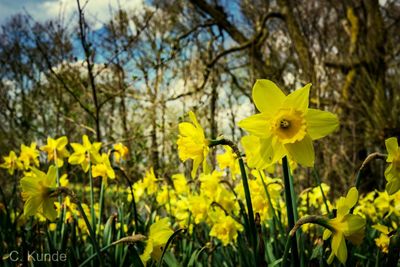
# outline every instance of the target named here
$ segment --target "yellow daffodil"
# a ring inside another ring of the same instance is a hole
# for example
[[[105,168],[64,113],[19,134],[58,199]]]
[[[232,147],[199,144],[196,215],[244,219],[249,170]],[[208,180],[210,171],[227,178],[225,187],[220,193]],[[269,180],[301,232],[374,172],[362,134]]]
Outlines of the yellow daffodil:
[[[397,228],[397,225],[394,223],[393,222],[394,226],[393,228],[390,228],[384,225],[380,224],[376,224],[371,227],[379,231],[380,233],[379,237],[374,239],[377,246],[382,252],[386,254],[389,252],[390,236],[389,237],[390,232]]]
[[[240,170],[238,161],[237,157],[230,146],[224,146],[225,152],[225,153],[219,155],[218,154],[216,158],[220,169],[222,170],[228,167],[234,179],[237,174],[240,174]]]
[[[19,160],[14,151],[10,151],[9,154],[9,156],[3,156],[4,162],[5,163],[0,164],[0,167],[6,169],[7,169],[9,174],[13,175],[16,169],[23,169],[23,165],[22,164]]]
[[[215,217],[215,222],[212,227],[209,235],[217,238],[222,242],[223,246],[226,246],[230,244],[235,242],[237,238],[239,232],[243,231],[243,226],[237,222],[230,216],[225,215],[223,211],[217,211],[218,214],[213,215],[214,219]]]
[[[183,194],[189,192],[189,188],[187,184],[186,178],[185,178],[184,174],[175,174],[171,176],[175,190],[177,193],[178,194]]]
[[[47,173],[47,174],[33,167],[31,174],[22,178],[20,184],[21,184],[23,201],[25,201],[24,210],[24,216],[29,216],[34,215],[37,213],[41,213],[45,217],[51,221],[55,219],[57,215],[54,205],[55,198],[50,196],[56,187],[56,167],[51,165]]]
[[[101,157],[99,153],[102,144],[99,142],[90,143],[89,139],[87,135],[83,135],[82,139],[83,143],[84,144],[75,143],[71,143],[72,148],[74,149],[74,153],[69,157],[68,162],[73,165],[77,165],[80,164],[85,173],[89,170],[89,163],[94,164],[101,162]]]
[[[29,147],[22,144],[21,147],[21,152],[19,158],[20,161],[22,162],[25,169],[29,169],[31,164],[32,164],[37,167],[39,166],[39,152],[36,148],[36,142],[32,142]]]
[[[253,100],[257,108],[261,113],[249,117],[239,122],[239,126],[247,131],[252,135],[260,137],[260,153],[266,163],[270,164],[276,162],[284,156],[291,156],[294,161],[305,166],[313,166],[315,156],[312,141],[321,138],[334,131],[338,126],[338,121],[337,116],[329,112],[308,108],[309,100],[309,91],[312,84],[308,84],[302,88],[297,90],[286,96],[274,83],[268,80],[257,80],[253,88]]]
[[[143,263],[145,264],[151,259],[155,260],[153,261],[158,261],[161,257],[163,251],[168,240],[174,232],[170,229],[169,225],[168,218],[164,218],[151,225],[148,238],[145,249],[143,253],[140,257]]]
[[[200,195],[190,195],[189,198],[189,206],[190,212],[191,212],[194,219],[194,223],[196,224],[200,224],[202,222],[206,221],[206,220],[208,216],[208,209],[211,203],[210,199],[204,195],[202,194]]]
[[[93,165],[92,168],[92,176],[95,177],[102,177],[104,182],[106,186],[107,184],[107,178],[114,179],[115,179],[115,173],[111,165],[107,154],[103,153],[101,156],[101,162],[97,162],[99,163]]]
[[[122,160],[126,160],[127,156],[129,151],[127,147],[121,143],[118,143],[113,145],[113,149],[115,150],[113,157],[114,155],[115,162],[121,162]]]
[[[356,188],[352,187],[349,191],[346,197],[342,197],[338,200],[336,205],[337,211],[336,217],[328,221],[329,225],[330,225],[336,230],[333,234],[331,245],[331,253],[328,259],[328,264],[332,263],[335,256],[337,257],[342,264],[345,264],[347,257],[347,248],[345,240],[346,239],[350,240],[353,244],[359,244],[363,241],[366,219],[358,215],[351,214],[350,210],[354,207],[358,200],[358,192]],[[331,230],[326,229],[324,232],[323,237],[324,240],[328,239],[332,234]]]
[[[387,162],[390,163],[390,164],[385,171],[385,177],[387,181],[386,187],[386,191],[391,195],[397,192],[400,188],[400,149],[398,145],[398,141],[396,137],[392,137],[384,141],[388,152]]]
[[[146,171],[145,175],[142,181],[144,189],[146,190],[148,195],[150,195],[156,193],[158,189],[158,180],[155,175],[153,167],[151,167],[150,170]]]
[[[66,136],[63,136],[57,139],[54,139],[50,137],[47,138],[47,145],[43,146],[39,149],[46,152],[48,156],[48,161],[54,160],[55,162],[58,167],[62,167],[64,162],[64,160],[62,159],[69,157],[70,153],[66,148],[67,143],[68,145],[68,140]]]
[[[194,113],[190,111],[189,116],[192,122],[192,123],[187,122],[183,122],[179,124],[179,137],[177,141],[179,157],[183,162],[189,159],[193,159],[193,166],[191,174],[192,177],[195,177],[197,170],[201,163],[203,163],[203,172],[207,172],[208,169],[206,161],[206,157],[208,153],[209,149],[208,145],[209,143],[204,134],[204,130],[198,122],[196,117]]]
[[[246,157],[245,157],[248,167],[253,168],[257,170],[265,170],[269,173],[274,174],[276,164],[267,162],[264,157],[260,153],[260,138],[256,136],[252,135],[242,137],[241,143],[245,151]],[[291,173],[297,168],[297,164],[289,154],[288,161]],[[282,164],[282,159],[279,159],[277,163]]]

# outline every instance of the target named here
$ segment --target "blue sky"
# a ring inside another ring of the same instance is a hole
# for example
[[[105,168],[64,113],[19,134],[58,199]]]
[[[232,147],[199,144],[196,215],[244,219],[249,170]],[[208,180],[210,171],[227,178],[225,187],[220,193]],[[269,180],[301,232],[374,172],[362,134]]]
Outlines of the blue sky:
[[[56,18],[62,15],[67,20],[76,10],[76,0],[0,0],[0,24],[2,24],[11,16],[15,14],[28,12],[36,21],[44,21],[51,18]],[[117,10],[119,3],[121,7],[132,9],[139,9],[143,8],[143,0],[89,0],[87,7],[87,16],[95,23],[95,27],[101,27],[101,24],[109,19],[110,9]],[[80,0],[83,4],[85,0]]]

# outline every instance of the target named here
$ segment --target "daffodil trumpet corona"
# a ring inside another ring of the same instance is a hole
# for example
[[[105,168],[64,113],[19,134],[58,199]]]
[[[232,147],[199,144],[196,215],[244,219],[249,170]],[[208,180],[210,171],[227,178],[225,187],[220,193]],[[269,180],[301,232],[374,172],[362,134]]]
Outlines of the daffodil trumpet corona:
[[[286,96],[277,85],[269,80],[257,80],[253,88],[252,93],[253,101],[260,113],[251,116],[240,121],[238,126],[245,130],[252,136],[258,137],[260,141],[259,152],[260,157],[268,164],[272,164],[280,160],[285,156],[288,156],[298,163],[304,166],[311,167],[314,165],[315,157],[312,141],[323,137],[334,131],[338,127],[339,123],[336,115],[326,111],[309,108],[309,96],[311,84],[306,85],[300,89],[294,91]]]

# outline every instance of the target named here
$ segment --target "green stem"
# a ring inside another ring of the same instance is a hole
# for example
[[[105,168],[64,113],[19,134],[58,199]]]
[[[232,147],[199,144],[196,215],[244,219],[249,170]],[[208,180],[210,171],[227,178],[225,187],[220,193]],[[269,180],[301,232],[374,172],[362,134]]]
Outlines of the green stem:
[[[244,189],[247,207],[248,214],[250,227],[251,231],[252,240],[254,248],[256,248],[256,229],[254,217],[254,213],[253,211],[251,197],[248,182],[245,168],[244,163],[242,158],[239,158],[239,163],[242,177],[242,181]]]
[[[74,200],[77,205],[81,215],[83,218],[88,229],[93,246],[94,247],[97,254],[100,262],[100,266],[104,266],[103,258],[101,256],[100,249],[97,241],[96,238],[95,232],[93,230],[85,213],[79,200],[76,199],[76,197],[74,197]]]
[[[267,184],[269,185],[265,184],[265,182],[263,177],[263,173],[260,171],[259,170],[259,175],[260,175],[263,186],[268,200],[269,206],[272,212],[273,216],[273,218],[277,223],[278,224],[280,233],[283,234],[284,232],[283,226],[281,220],[279,219],[278,218],[275,212],[275,208],[273,206],[272,201],[268,190],[268,186],[272,183]]]
[[[255,257],[256,263],[258,263],[257,242],[257,232],[255,223],[255,219],[253,210],[251,198],[248,182],[247,176],[244,163],[240,152],[236,144],[230,140],[224,139],[220,139],[218,140],[210,140],[209,147],[212,147],[218,145],[227,145],[231,147],[237,158],[239,163],[241,173],[245,196],[249,223],[250,229],[250,241],[254,250]]]
[[[83,267],[84,266],[88,263],[95,257],[99,255],[97,252],[93,254],[89,257],[82,263],[78,266],[80,267]],[[101,249],[100,248],[100,252],[103,252],[115,245],[117,244],[115,243],[110,243],[110,244],[106,246]]]
[[[91,219],[94,233],[96,233],[96,228],[95,230],[96,222],[94,206],[94,195],[93,180],[91,168],[91,163],[89,163],[89,173],[90,191],[90,201],[91,207],[90,205],[91,213]]]
[[[326,196],[323,190],[321,183],[320,178],[316,170],[313,167],[313,172],[315,180],[320,189],[324,203],[326,210],[328,214],[329,216],[330,214],[330,210],[328,205]]]
[[[301,226],[305,224],[311,223],[316,224],[328,229],[332,232],[334,233],[335,229],[329,224],[328,219],[320,216],[310,215],[312,216],[306,216],[299,219],[289,233],[286,240],[284,253],[282,259],[282,266],[289,266],[288,262],[289,251],[292,246],[292,250],[293,248],[293,243],[297,243],[295,238],[297,230],[300,229]],[[298,264],[298,261],[294,262]]]
[[[287,212],[289,229],[292,229],[294,227],[295,223],[294,211],[291,188],[291,178],[288,163],[286,155],[282,160],[283,172],[284,177],[285,195]],[[299,261],[297,243],[297,237],[296,237],[291,241],[292,261],[294,263],[298,263]],[[294,235],[296,236],[296,232]]]
[[[99,202],[99,215],[98,226],[97,226],[99,234],[100,235],[101,220],[102,216],[103,208],[103,203],[105,188],[105,184],[102,180],[102,178],[100,178],[101,180],[101,188]]]

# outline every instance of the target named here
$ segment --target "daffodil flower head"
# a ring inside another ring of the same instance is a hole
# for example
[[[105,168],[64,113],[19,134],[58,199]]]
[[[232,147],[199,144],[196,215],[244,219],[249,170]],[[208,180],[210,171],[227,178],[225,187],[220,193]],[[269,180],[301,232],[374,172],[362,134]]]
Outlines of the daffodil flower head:
[[[249,117],[239,122],[239,126],[247,131],[251,134],[260,138],[259,154],[268,165],[276,162],[285,156],[289,156],[296,162],[302,165],[310,167],[314,165],[315,156],[312,141],[323,137],[334,131],[339,126],[337,116],[329,112],[308,108],[311,83],[295,91],[286,96],[272,81],[266,80],[257,80],[253,88],[253,100],[260,113]]]
[[[219,155],[218,154],[216,158],[220,169],[222,170],[229,167],[233,180],[237,174],[240,174],[240,170],[238,160],[236,155],[233,151],[231,147],[227,146],[224,146],[225,152],[225,153]]]
[[[337,257],[342,264],[345,264],[347,257],[347,248],[345,240],[346,239],[350,240],[353,244],[360,244],[364,238],[364,234],[366,219],[358,215],[351,214],[350,211],[354,207],[358,200],[358,192],[356,188],[352,187],[349,191],[346,197],[340,197],[336,204],[337,212],[336,217],[328,221],[328,224],[336,231],[332,234],[330,230],[326,229],[323,234],[323,239],[326,240],[332,235],[331,248],[331,253],[328,259],[328,264],[332,263],[335,256]]]
[[[23,144],[21,146],[21,150],[19,158],[20,161],[22,162],[25,169],[29,169],[31,165],[32,164],[37,167],[39,167],[39,152],[36,148],[36,142],[32,142],[29,147]]]
[[[400,149],[398,145],[398,141],[396,137],[392,137],[384,141],[388,152],[387,162],[390,163],[386,170],[385,171],[385,177],[387,181],[386,187],[386,191],[391,195],[397,192],[400,188]]]
[[[92,176],[95,177],[101,177],[103,178],[103,182],[104,182],[106,186],[108,182],[107,178],[114,179],[116,178],[115,173],[112,167],[107,154],[105,153],[104,152],[101,156],[101,161],[96,164],[95,163],[92,167]]]
[[[102,159],[99,153],[102,144],[99,142],[95,142],[92,144],[89,139],[87,135],[83,135],[82,140],[82,144],[76,143],[71,143],[72,148],[74,149],[74,153],[72,153],[68,160],[69,164],[76,165],[80,164],[85,173],[89,170],[90,163],[95,164],[100,163]]]
[[[150,195],[151,195],[157,192],[158,188],[158,180],[155,175],[153,167],[152,167],[147,171],[146,171],[145,175],[142,181],[142,185],[144,190],[146,190],[147,194]]]
[[[163,251],[168,240],[172,235],[174,233],[171,229],[169,225],[168,218],[164,218],[154,223],[150,227],[149,234],[145,249],[143,253],[140,257],[143,263],[146,264],[150,259],[150,258],[156,261],[160,260]]]
[[[205,136],[204,131],[200,124],[199,124],[195,115],[191,110],[189,116],[192,122],[183,122],[178,124],[179,130],[179,136],[177,141],[179,157],[183,162],[189,159],[193,159],[193,166],[191,174],[192,177],[195,177],[198,168],[203,162],[203,172],[207,172],[208,168],[207,164],[206,159],[209,149],[209,143]]]
[[[68,140],[66,136],[63,136],[57,139],[54,139],[50,137],[47,138],[47,145],[45,145],[40,148],[41,150],[46,152],[48,156],[48,161],[54,160],[56,164],[58,167],[62,167],[64,163],[63,159],[69,157],[70,153],[69,152],[66,148],[67,143],[68,145]]]
[[[231,216],[227,215],[225,215],[223,211],[219,210],[216,210],[212,216],[216,219],[210,231],[209,235],[217,238],[222,242],[223,246],[226,246],[232,243],[236,242],[236,240],[238,236],[238,232],[244,231],[243,230],[243,226],[239,223],[234,220]]]
[[[56,166],[50,166],[47,174],[33,167],[31,173],[27,176],[23,177],[20,182],[22,190],[22,197],[25,202],[24,207],[24,216],[28,217],[39,213],[48,219],[52,221],[57,217],[57,213],[54,207],[55,198],[50,195],[55,191],[56,185]]]
[[[389,237],[390,233],[391,232],[395,229],[397,229],[397,226],[394,221],[393,223],[392,221],[393,227],[389,227],[381,224],[376,224],[371,227],[379,231],[380,233],[379,237],[378,237],[374,239],[377,246],[382,252],[386,254],[389,252],[390,236]]]
[[[113,145],[114,153],[113,157],[114,155],[115,162],[121,162],[122,160],[126,160],[127,156],[129,151],[127,147],[121,143],[118,143]]]
[[[177,174],[172,175],[171,179],[172,179],[175,190],[178,194],[184,194],[189,192],[189,186],[188,186],[186,178],[184,174],[179,173]]]
[[[13,151],[9,151],[9,156],[3,156],[4,162],[5,163],[0,164],[0,167],[8,170],[9,175],[13,175],[16,169],[23,169],[23,165],[22,164],[16,155],[17,154]]]

